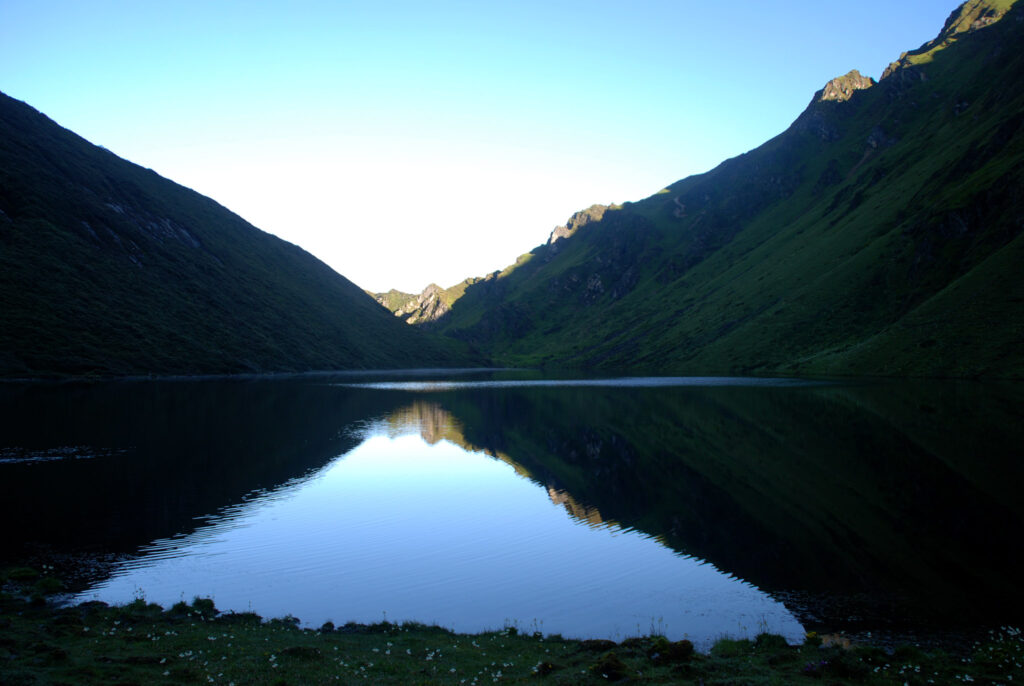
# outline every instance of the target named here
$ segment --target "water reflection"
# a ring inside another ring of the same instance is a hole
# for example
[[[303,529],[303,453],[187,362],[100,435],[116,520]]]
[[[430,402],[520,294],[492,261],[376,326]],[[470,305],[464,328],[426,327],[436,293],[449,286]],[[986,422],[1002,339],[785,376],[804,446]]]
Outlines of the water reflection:
[[[437,394],[438,400],[464,422],[466,441],[488,450],[509,454],[542,484],[565,491],[623,525],[658,535],[675,550],[703,558],[786,599],[805,621],[826,628],[909,629],[1017,622],[1024,613],[1024,596],[1016,581],[1024,553],[1006,534],[1024,525],[1024,506],[1017,491],[1024,473],[1019,446],[1024,444],[1021,386],[937,383],[838,385],[796,388],[588,388],[585,393],[558,387],[543,393],[518,389]]]
[[[257,379],[201,382],[117,382],[101,384],[0,385],[0,444],[8,456],[48,456],[68,446],[93,459],[13,460],[0,464],[0,521],[18,523],[5,529],[0,561],[19,561],[35,554],[125,554],[152,540],[194,530],[196,519],[321,467],[329,460],[359,443],[350,429],[388,413],[395,401],[373,393],[342,392],[322,384]]]
[[[508,455],[481,453],[465,443],[459,423],[437,403],[419,401],[363,426],[363,442],[316,473],[221,513],[206,528],[147,546],[140,557],[119,565],[112,576],[80,597],[122,602],[137,593],[165,605],[205,590],[220,607],[275,616],[291,613],[314,625],[327,621],[427,620],[465,632],[499,628],[506,623],[547,632],[618,639],[655,630],[677,638],[687,635],[701,645],[724,633],[746,635],[768,628],[795,640],[804,634],[801,625],[779,601],[699,560],[679,555],[644,534],[604,522],[595,508],[580,505],[566,493],[539,487],[518,473]]]
[[[506,463],[519,475],[533,479],[532,474],[521,464],[505,453],[469,443],[465,437],[462,423],[436,401],[417,399],[409,405],[392,412],[381,424],[366,432],[366,436],[373,435],[375,429],[392,437],[417,432],[426,443],[433,445],[442,440],[446,440],[470,452],[479,452]],[[596,507],[579,502],[567,491],[538,482],[547,489],[549,498],[553,504],[562,506],[569,516],[587,525],[598,527],[608,524],[619,526],[614,522],[606,522]]]
[[[628,586],[613,561],[584,556],[586,536],[629,541],[719,575],[718,569],[782,599],[808,628],[912,630],[1017,623],[1024,614],[1024,592],[1017,582],[1024,555],[1012,534],[1024,524],[1021,499],[1024,394],[1019,385],[952,383],[823,384],[595,380],[567,385],[535,377],[526,385],[504,374],[452,385],[447,378],[420,376],[415,387],[393,377],[386,380],[320,379],[0,387],[0,516],[7,523],[1,556],[13,562],[44,553],[143,553],[123,571],[190,559],[207,573],[207,587],[187,592],[222,597],[261,588],[293,587],[327,582],[352,586],[341,570],[362,564],[357,556],[395,540],[409,543],[402,562],[374,562],[379,577],[394,579],[388,593],[434,599],[418,621],[443,620],[439,607],[459,605],[425,580],[440,563],[423,540],[455,545],[444,533],[444,516],[477,533],[453,549],[430,543],[456,561],[473,549],[515,571],[529,564],[504,553],[515,549],[551,564],[530,569],[555,583],[578,556],[591,562],[574,570],[578,590],[608,594],[604,573]],[[257,531],[276,532],[295,545],[276,572],[226,564],[236,552],[245,560],[273,537]],[[505,618],[538,619],[527,598],[492,583],[476,602]],[[573,536],[550,550],[534,540],[556,516]],[[476,485],[466,474],[519,485],[523,502]],[[448,574],[471,586],[470,571],[498,579],[502,570],[469,566]],[[406,491],[406,473],[438,498]],[[716,596],[701,611],[715,616],[730,604]],[[684,587],[692,573],[673,566],[671,574]],[[314,621],[299,604],[279,610]],[[669,593],[657,603],[682,606],[684,597]],[[284,528],[281,517],[303,523],[303,531]],[[634,633],[648,618],[614,629]],[[395,525],[396,512],[406,512],[409,524]],[[342,558],[318,557],[323,546]],[[339,611],[335,622],[358,618]],[[687,599],[705,597],[688,586]],[[404,571],[423,567],[419,580]]]

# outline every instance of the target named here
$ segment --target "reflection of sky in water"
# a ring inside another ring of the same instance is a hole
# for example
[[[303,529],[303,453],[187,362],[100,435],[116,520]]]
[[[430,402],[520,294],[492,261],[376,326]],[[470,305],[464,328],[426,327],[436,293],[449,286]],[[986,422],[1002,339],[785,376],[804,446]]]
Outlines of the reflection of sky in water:
[[[139,595],[165,606],[197,595],[212,597],[220,610],[255,611],[267,617],[295,615],[307,624],[414,620],[474,632],[514,623],[522,628],[572,636],[622,638],[654,631],[704,644],[722,635],[753,635],[767,629],[797,641],[804,634],[800,625],[781,603],[705,563],[679,555],[638,532],[612,527],[594,527],[572,518],[537,485],[516,475],[511,466],[480,453],[469,453],[445,440],[429,446],[419,435],[374,435],[314,476],[228,509],[192,535],[154,542],[139,559],[123,563],[110,578],[79,597],[124,603]]]

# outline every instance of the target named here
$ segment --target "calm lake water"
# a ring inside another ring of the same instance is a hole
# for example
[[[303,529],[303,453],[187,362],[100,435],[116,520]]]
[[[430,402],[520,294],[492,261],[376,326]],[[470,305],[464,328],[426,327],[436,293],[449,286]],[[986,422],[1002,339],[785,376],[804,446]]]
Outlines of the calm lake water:
[[[306,624],[415,620],[472,632],[512,625],[528,631],[616,639],[655,632],[705,645],[719,636],[752,636],[766,629],[798,642],[806,630],[933,638],[1021,623],[1024,598],[1020,582],[1024,427],[1024,388],[1017,384],[875,382],[867,383],[705,378],[550,379],[532,373],[422,373],[405,375],[341,375],[304,378],[0,386],[0,507],[5,535],[0,561],[56,564],[64,570],[89,569],[77,598],[124,602],[140,597],[166,605],[198,596],[213,598],[218,608],[298,617]]]

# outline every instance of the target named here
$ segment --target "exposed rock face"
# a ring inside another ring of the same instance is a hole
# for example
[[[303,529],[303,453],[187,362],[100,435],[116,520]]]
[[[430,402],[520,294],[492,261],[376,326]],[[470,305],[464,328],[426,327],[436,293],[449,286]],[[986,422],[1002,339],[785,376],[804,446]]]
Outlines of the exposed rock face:
[[[855,91],[869,88],[875,84],[874,79],[862,75],[855,69],[842,76],[832,79],[816,97],[816,101],[828,101],[843,102],[849,100]]]
[[[434,284],[429,284],[419,295],[403,294],[393,290],[388,293],[373,294],[376,301],[393,312],[395,316],[410,324],[424,323],[436,320],[448,312],[451,305],[446,301],[444,289]]]
[[[429,284],[417,298],[417,308],[407,319],[408,323],[416,323],[420,321],[432,321],[447,313],[450,308],[442,299],[442,289],[435,284]]]
[[[912,77],[916,80],[927,80],[919,68],[921,58],[936,50],[949,46],[962,35],[989,26],[1003,17],[1007,10],[998,3],[991,0],[969,0],[957,8],[950,14],[938,36],[916,50],[903,53],[897,61],[891,63],[884,71],[881,77],[883,81],[897,75],[904,77],[903,71],[909,69],[915,72]]]
[[[793,124],[793,128],[812,134],[823,142],[832,142],[840,139],[842,134],[834,114],[834,107],[822,105],[820,103],[842,103],[851,99],[855,92],[869,89],[877,83],[873,79],[862,75],[855,69],[844,75],[832,79],[820,90],[815,93],[809,105]],[[675,215],[680,216],[678,206]],[[680,205],[677,198],[676,205]]]
[[[569,219],[564,226],[559,226],[554,229],[550,235],[547,244],[552,245],[562,238],[566,238],[572,235],[578,230],[590,222],[599,221],[603,218],[605,212],[612,207],[609,205],[605,205],[595,204],[584,210],[574,213]]]

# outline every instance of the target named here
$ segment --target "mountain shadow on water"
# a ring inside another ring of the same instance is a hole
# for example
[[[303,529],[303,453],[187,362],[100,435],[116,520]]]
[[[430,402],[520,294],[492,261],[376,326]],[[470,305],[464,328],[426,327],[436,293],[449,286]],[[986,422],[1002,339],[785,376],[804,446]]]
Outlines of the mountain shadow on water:
[[[401,401],[392,394],[354,393],[324,383],[282,380],[243,379],[219,381],[112,382],[96,384],[0,385],[0,434],[4,443],[0,457],[0,520],[8,523],[0,556],[15,560],[38,548],[51,554],[130,554],[153,540],[186,534],[226,507],[311,475],[363,441],[356,429],[393,412]]]
[[[799,388],[573,389],[523,389],[442,395],[436,401],[452,413],[467,444],[505,457],[552,493],[567,492],[584,520],[609,521],[653,535],[680,553],[696,556],[785,600],[810,626],[903,630],[931,622],[937,627],[1019,621],[1024,603],[1017,579],[1024,557],[1012,534],[1024,523],[1024,510],[1014,487],[1024,475],[1018,458],[1024,435],[1018,411],[1024,400],[1018,387],[905,384]]]

